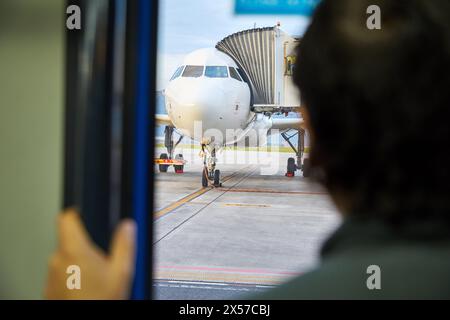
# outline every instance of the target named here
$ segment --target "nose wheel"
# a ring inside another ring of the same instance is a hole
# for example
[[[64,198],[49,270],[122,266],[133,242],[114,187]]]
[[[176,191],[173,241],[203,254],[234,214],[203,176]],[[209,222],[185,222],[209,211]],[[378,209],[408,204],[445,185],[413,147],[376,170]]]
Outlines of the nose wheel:
[[[220,182],[220,170],[215,170],[214,172],[214,176],[213,181],[214,187],[220,187],[223,185]]]
[[[216,163],[216,152],[214,148],[212,148],[210,153],[206,150],[205,145],[202,145],[202,150],[204,166],[202,174],[202,187],[208,187],[211,183],[215,187],[220,187],[223,185],[220,181],[220,170],[215,169]]]
[[[222,183],[220,181],[220,170],[216,169],[214,172],[209,172],[207,167],[204,167],[202,175],[202,186],[207,188],[210,183],[215,187],[221,187],[222,185]]]
[[[206,167],[203,169],[202,178],[202,186],[204,187],[208,187],[209,182],[208,175],[208,171]]]

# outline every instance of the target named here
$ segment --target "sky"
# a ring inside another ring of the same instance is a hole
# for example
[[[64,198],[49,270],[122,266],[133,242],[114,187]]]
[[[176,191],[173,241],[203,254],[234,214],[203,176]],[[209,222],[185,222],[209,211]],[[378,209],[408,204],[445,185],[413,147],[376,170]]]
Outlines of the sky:
[[[197,49],[208,47],[213,47],[223,38],[233,33],[252,28],[273,26],[280,22],[282,30],[293,36],[302,36],[309,22],[308,18],[299,16],[281,15],[234,15],[234,0],[161,0],[159,6],[158,57],[158,67],[157,90],[163,90],[175,70],[182,62],[185,55]]]

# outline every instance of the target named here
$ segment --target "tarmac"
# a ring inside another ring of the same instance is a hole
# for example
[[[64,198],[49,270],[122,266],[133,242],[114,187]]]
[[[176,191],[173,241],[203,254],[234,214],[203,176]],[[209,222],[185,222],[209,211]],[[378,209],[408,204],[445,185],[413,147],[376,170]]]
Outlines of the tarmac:
[[[153,277],[154,299],[230,299],[251,297],[311,270],[319,261],[318,253],[323,242],[340,224],[341,219],[328,194],[318,185],[305,178],[297,171],[295,177],[285,177],[287,159],[293,154],[273,151],[261,157],[257,152],[227,150],[218,155],[217,169],[221,170],[223,187],[201,187],[202,162],[197,149],[178,150],[187,160],[183,174],[176,174],[171,167],[166,174],[157,172],[155,181],[154,240],[154,264]]]

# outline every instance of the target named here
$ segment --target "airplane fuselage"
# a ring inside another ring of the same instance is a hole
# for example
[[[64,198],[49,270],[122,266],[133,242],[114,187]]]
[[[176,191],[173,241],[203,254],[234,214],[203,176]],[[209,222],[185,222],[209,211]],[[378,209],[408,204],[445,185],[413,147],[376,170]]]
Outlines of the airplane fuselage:
[[[222,146],[225,144],[234,143],[233,139],[229,138],[231,133],[245,130],[254,115],[250,109],[250,89],[239,73],[238,66],[230,57],[214,48],[197,50],[187,56],[182,65],[176,71],[165,91],[166,101],[166,111],[178,131],[194,140],[206,145]]]

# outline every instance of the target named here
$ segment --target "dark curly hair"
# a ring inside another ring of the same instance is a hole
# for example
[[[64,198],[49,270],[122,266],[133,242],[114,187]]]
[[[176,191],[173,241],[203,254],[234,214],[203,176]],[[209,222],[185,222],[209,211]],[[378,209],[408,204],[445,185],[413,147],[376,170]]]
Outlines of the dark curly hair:
[[[372,217],[376,216],[397,224],[406,221],[436,219],[450,223],[450,0],[323,0],[317,9],[311,23],[297,49],[298,58],[293,80],[300,89],[302,100],[308,112],[312,129],[311,165],[331,194],[345,195],[349,199],[348,214]],[[366,25],[367,15],[366,10],[369,5],[378,5],[381,10],[381,30],[369,30]]]

